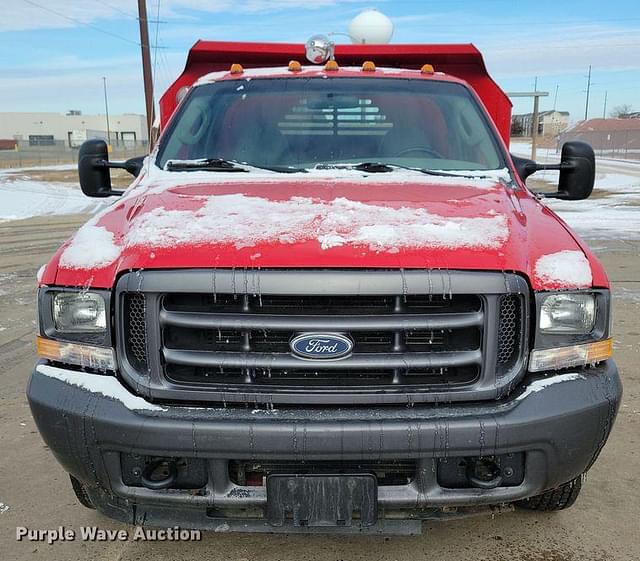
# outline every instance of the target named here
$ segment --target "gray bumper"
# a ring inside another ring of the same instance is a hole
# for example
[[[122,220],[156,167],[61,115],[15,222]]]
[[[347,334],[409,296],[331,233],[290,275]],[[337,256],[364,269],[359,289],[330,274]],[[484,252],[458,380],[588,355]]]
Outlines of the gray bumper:
[[[259,513],[267,503],[264,487],[238,487],[229,480],[227,461],[244,459],[317,460],[415,459],[419,468],[415,479],[410,485],[379,487],[378,501],[381,512],[401,518],[428,518],[431,512],[447,507],[465,508],[504,504],[531,496],[580,476],[595,461],[610,432],[623,393],[615,364],[610,360],[598,367],[529,380],[503,401],[405,407],[253,410],[249,408],[193,408],[150,404],[132,394],[112,378],[37,365],[28,386],[28,399],[35,419],[44,440],[67,471],[85,484],[97,508],[109,516],[133,523],[214,528],[222,526],[217,513],[242,509]],[[209,482],[203,493],[157,491],[124,485],[120,468],[120,453],[208,459]],[[438,486],[435,467],[438,458],[501,454],[525,452],[525,478],[520,486],[489,489],[448,489]],[[253,521],[224,519],[223,529],[271,529],[254,517]]]

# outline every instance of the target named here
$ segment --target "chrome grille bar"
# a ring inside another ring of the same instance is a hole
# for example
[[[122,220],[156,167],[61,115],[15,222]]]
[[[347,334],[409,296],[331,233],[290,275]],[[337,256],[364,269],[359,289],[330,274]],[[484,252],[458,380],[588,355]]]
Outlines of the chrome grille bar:
[[[160,313],[160,324],[196,329],[274,330],[313,331],[362,331],[385,330],[425,330],[456,329],[482,326],[484,319],[483,311],[455,314],[434,314],[429,316],[418,314],[395,314],[372,316],[357,316],[345,317],[320,315],[312,316],[280,316],[245,313],[240,314],[179,312],[162,309]]]
[[[202,367],[223,367],[250,369],[289,369],[313,371],[318,370],[343,370],[348,369],[377,370],[381,368],[402,369],[408,370],[414,368],[433,369],[457,367],[481,363],[482,355],[480,350],[453,352],[430,353],[376,354],[378,353],[352,355],[345,359],[316,361],[304,360],[288,354],[256,353],[236,353],[176,350],[164,348],[163,355],[166,362],[179,365]]]

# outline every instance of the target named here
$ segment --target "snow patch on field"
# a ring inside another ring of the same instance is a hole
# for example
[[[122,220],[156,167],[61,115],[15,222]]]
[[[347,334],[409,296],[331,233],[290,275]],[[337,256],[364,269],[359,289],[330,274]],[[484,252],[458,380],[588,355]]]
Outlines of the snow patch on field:
[[[287,244],[317,240],[324,250],[346,244],[364,245],[375,251],[397,251],[399,247],[410,248],[422,247],[441,248],[495,248],[504,243],[508,236],[507,218],[501,215],[466,218],[449,218],[430,213],[422,208],[393,208],[371,205],[342,198],[327,202],[319,202],[309,198],[295,197],[286,201],[276,201],[237,194],[208,197],[203,207],[195,211],[182,211],[157,208],[136,219],[126,239],[126,244],[153,247],[165,247],[203,243],[230,243],[239,248],[272,242]]]
[[[535,276],[540,283],[555,288],[583,288],[592,286],[592,274],[589,262],[582,251],[568,250],[558,252],[542,256],[537,261],[535,267]]]
[[[126,407],[131,410],[167,411],[166,409],[148,402],[142,398],[129,393],[114,376],[91,374],[84,372],[78,372],[66,370],[46,365],[38,365],[36,369],[38,373],[59,380],[63,382],[112,399],[119,401]]]
[[[3,170],[0,174],[0,221],[25,219],[36,216],[56,215],[82,213],[92,213],[105,206],[105,202],[93,200],[85,196],[78,187],[70,183],[66,183],[35,181],[26,176],[18,178],[6,175],[8,170]]]

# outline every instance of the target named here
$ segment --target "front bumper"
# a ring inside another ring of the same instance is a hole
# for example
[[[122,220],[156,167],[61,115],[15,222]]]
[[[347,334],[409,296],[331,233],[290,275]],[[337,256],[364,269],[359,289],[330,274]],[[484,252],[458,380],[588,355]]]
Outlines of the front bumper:
[[[318,460],[416,460],[416,478],[409,484],[378,487],[379,531],[411,533],[419,531],[419,520],[441,516],[443,512],[464,511],[490,505],[501,505],[535,495],[578,477],[590,467],[606,442],[618,409],[622,390],[615,362],[609,360],[597,367],[528,379],[504,401],[373,408],[255,410],[235,407],[206,408],[151,404],[132,394],[114,378],[37,364],[28,387],[29,404],[43,438],[65,469],[85,485],[96,507],[105,514],[130,523],[226,530],[277,531],[261,518],[268,499],[264,487],[242,487],[230,482],[228,467],[229,460],[287,460],[303,462]],[[513,487],[450,489],[438,485],[437,459],[516,453],[525,453],[525,476],[521,484]],[[121,467],[121,454],[206,459],[208,484],[200,491],[154,490],[124,484]]]

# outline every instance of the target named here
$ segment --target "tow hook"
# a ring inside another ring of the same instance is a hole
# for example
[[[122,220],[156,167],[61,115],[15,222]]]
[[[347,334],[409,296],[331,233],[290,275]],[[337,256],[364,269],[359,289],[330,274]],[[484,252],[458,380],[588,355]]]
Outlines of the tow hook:
[[[141,475],[141,482],[144,487],[154,490],[167,489],[176,483],[178,472],[176,462],[172,460],[159,459],[148,463],[144,468]]]
[[[468,463],[466,472],[467,478],[473,487],[485,489],[492,489],[501,485],[503,479],[501,467],[493,460],[488,458],[478,458],[473,461]]]

